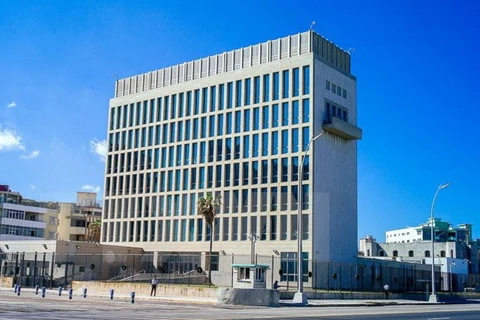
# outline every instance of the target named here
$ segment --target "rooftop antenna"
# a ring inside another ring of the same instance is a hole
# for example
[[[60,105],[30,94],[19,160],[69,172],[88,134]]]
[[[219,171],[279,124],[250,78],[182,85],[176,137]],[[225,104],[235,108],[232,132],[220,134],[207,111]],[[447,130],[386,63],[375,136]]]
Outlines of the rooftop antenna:
[[[352,47],[348,49],[347,52],[349,54],[353,53],[355,50],[356,49]]]
[[[315,25],[315,21],[312,21],[311,26],[310,24],[310,29],[308,30],[313,30],[313,26]]]

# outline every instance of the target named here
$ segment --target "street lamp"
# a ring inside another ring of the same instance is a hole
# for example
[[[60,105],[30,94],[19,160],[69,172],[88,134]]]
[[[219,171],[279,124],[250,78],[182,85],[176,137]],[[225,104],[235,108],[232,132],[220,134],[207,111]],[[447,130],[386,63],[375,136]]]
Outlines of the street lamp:
[[[438,299],[435,293],[435,273],[434,266],[435,268],[435,263],[434,258],[435,260],[434,244],[435,240],[434,227],[434,207],[437,196],[440,190],[445,188],[449,186],[450,184],[451,183],[448,183],[439,185],[434,196],[431,207],[431,215],[430,219],[431,227],[431,237],[432,253],[431,258],[432,256],[432,267],[431,274],[432,290],[431,294],[429,298],[429,302],[433,303],[437,303]]]
[[[299,174],[298,181],[297,197],[298,199],[297,206],[298,210],[297,217],[297,291],[294,296],[293,302],[299,304],[305,305],[308,304],[307,296],[303,291],[302,249],[302,240],[303,235],[302,220],[302,209],[303,201],[302,196],[303,194],[302,189],[303,169],[305,158],[313,141],[321,137],[324,133],[324,131],[310,140],[302,156],[302,160],[300,166],[298,170]]]

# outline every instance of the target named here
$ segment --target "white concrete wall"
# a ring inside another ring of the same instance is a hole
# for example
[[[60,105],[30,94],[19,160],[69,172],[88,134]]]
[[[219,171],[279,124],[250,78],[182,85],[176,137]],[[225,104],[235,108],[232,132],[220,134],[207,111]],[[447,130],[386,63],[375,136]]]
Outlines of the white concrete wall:
[[[313,143],[314,160],[310,171],[314,178],[313,189],[313,259],[323,261],[353,262],[357,258],[357,142],[345,140],[332,134],[326,134]],[[325,109],[325,98],[349,110],[348,111],[348,122],[357,126],[356,97],[356,81],[315,59],[314,70],[315,91],[314,96],[314,136],[322,131]],[[326,79],[347,90],[347,99],[325,89]]]

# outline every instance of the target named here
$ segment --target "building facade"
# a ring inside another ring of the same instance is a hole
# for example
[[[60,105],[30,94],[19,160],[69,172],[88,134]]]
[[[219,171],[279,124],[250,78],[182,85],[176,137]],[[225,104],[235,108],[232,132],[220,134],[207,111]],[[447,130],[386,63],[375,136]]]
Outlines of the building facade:
[[[91,227],[91,224],[101,220],[102,207],[97,202],[96,198],[97,194],[92,192],[77,192],[77,199],[76,203],[60,203],[60,209],[58,215],[58,240],[80,241],[99,242],[100,240],[100,235],[99,231]]]
[[[110,100],[102,237],[102,243],[138,246],[147,251],[197,253],[209,251],[210,230],[201,216],[197,215],[196,205],[199,198],[209,193],[221,198],[222,203],[215,219],[213,231],[213,251],[248,255],[254,238],[257,254],[270,255],[274,253],[293,260],[297,251],[297,206],[302,208],[304,260],[353,262],[357,253],[357,139],[361,138],[361,131],[357,126],[356,78],[351,74],[350,55],[344,50],[312,31],[297,34],[116,81],[115,97]],[[306,150],[310,140],[321,132],[326,133]]]
[[[56,235],[58,207],[58,203],[50,202],[39,202],[32,200],[23,198],[20,193],[11,191],[8,186],[2,185],[0,189],[0,240],[22,240],[55,239]]]

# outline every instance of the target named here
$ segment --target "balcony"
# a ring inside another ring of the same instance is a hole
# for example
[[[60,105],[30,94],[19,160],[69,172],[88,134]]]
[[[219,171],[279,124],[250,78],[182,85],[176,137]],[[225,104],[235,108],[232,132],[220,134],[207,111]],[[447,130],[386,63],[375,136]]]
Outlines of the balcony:
[[[324,124],[323,127],[324,131],[334,134],[343,138],[346,140],[357,140],[362,138],[362,130],[358,127],[340,119],[336,117],[332,117],[330,122]]]

